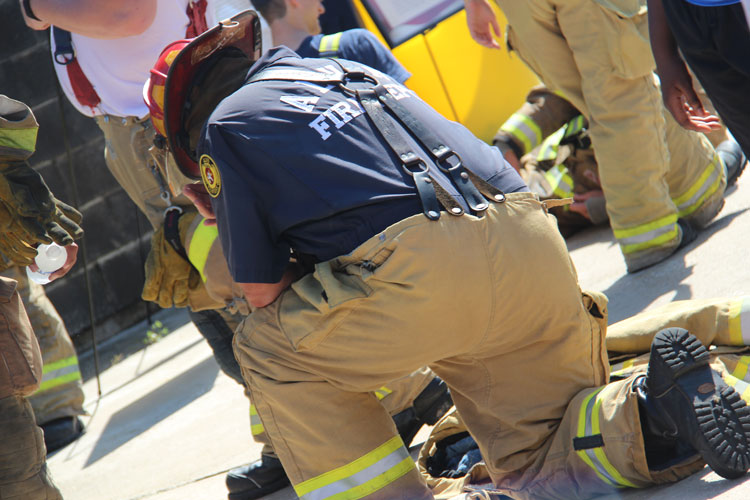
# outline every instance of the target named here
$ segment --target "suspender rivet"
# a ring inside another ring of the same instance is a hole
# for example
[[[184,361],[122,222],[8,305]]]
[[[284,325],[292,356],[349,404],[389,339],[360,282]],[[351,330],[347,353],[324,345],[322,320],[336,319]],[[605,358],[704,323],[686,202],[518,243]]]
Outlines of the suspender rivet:
[[[424,182],[429,183],[430,183],[433,181],[429,178],[424,178]]]
[[[453,207],[451,210],[452,213],[457,214],[461,213],[462,211],[462,209],[458,207]]]
[[[488,206],[486,203],[481,203],[476,206],[476,210],[484,210],[489,207]]]
[[[499,202],[504,201],[505,197],[503,194],[497,194],[494,196],[495,200]]]
[[[469,177],[467,173],[466,172],[462,172],[460,175],[462,179],[467,180]]]
[[[428,213],[429,216],[433,218],[435,218],[439,217],[439,215],[436,211],[430,210]]]

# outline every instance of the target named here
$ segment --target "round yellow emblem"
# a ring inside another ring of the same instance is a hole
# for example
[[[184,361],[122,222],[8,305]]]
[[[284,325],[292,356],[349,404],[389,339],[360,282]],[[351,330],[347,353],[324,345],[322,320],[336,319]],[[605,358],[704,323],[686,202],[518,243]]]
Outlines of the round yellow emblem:
[[[213,159],[208,155],[204,154],[199,159],[200,170],[203,183],[210,196],[216,198],[219,194],[221,190],[221,181],[219,171],[217,166]]]

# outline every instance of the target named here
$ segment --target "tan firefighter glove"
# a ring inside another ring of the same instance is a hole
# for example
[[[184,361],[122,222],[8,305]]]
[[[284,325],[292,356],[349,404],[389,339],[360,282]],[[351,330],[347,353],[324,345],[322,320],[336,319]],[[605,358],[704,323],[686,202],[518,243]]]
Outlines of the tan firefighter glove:
[[[38,125],[30,109],[22,103],[0,95],[0,230],[0,251],[11,261],[19,265],[29,265],[37,253],[34,248],[37,244],[55,242],[65,247],[83,235],[80,223],[82,218],[80,212],[55,198],[39,174],[31,168],[26,161],[34,152]]]
[[[189,261],[174,249],[165,236],[165,229],[163,224],[153,233],[151,248],[145,264],[145,281],[142,296],[144,300],[156,302],[161,308],[193,306],[193,297],[198,293],[204,292],[204,287],[198,271],[191,265]],[[189,225],[198,214],[193,210],[187,210],[179,219],[178,224],[180,239],[184,245],[184,235]]]

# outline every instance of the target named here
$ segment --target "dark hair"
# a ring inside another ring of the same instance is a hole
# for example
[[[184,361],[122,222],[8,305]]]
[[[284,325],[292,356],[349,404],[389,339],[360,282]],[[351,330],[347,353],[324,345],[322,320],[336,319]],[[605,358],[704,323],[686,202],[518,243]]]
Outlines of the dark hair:
[[[283,18],[286,14],[286,4],[285,0],[251,0],[254,7],[265,19],[269,24],[275,20]]]

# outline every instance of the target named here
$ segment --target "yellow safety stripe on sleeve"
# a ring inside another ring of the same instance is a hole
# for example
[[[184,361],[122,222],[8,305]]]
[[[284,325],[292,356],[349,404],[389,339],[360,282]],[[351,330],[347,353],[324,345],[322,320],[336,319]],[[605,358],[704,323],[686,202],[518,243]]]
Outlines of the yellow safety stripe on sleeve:
[[[620,376],[628,373],[628,370],[634,366],[635,358],[611,365],[611,369],[610,376]]]
[[[618,488],[626,487],[637,488],[634,484],[622,476],[607,459],[603,446],[576,450],[579,456],[597,475],[603,482]],[[599,414],[602,402],[599,396],[603,387],[584,398],[581,405],[576,438],[583,438],[600,435]]]
[[[61,385],[79,380],[81,380],[81,375],[76,355],[51,363],[43,365],[43,374],[42,381],[39,388],[36,392],[37,394]]]
[[[257,409],[252,403],[250,406],[250,417],[251,433],[254,437],[261,434],[264,433],[264,427],[260,418],[258,414]]]
[[[585,119],[584,119],[583,115],[578,115],[578,116],[570,120],[565,126],[564,138],[568,138],[581,132],[584,128]]]
[[[28,152],[34,152],[36,144],[38,127],[32,127],[34,128],[18,129],[4,129],[0,128],[0,148],[5,148],[13,150],[18,150]]]
[[[348,464],[293,486],[300,500],[356,500],[369,495],[385,487],[406,474],[415,467],[402,440],[399,436],[395,436],[379,447]]]
[[[380,387],[382,388],[377,389],[374,393],[378,400],[381,400],[387,396],[392,393],[392,390],[385,386]]]
[[[344,32],[340,32],[335,34],[326,35],[321,38],[318,50],[320,53],[331,52],[338,53],[340,45],[340,40]]]
[[[574,180],[569,174],[569,170],[563,165],[556,165],[544,174],[553,191],[554,194],[560,198],[570,198],[574,196],[573,188],[574,186]]]
[[[191,239],[189,247],[187,251],[189,260],[193,266],[197,269],[203,281],[206,282],[206,278],[204,272],[207,259],[211,248],[218,236],[218,230],[217,226],[206,226],[204,219],[197,227]]]
[[[614,229],[613,232],[619,243],[624,254],[631,253],[662,245],[678,237],[677,214],[670,214],[661,218],[649,223],[625,229]]]
[[[750,345],[750,300],[746,297],[733,300],[729,306],[729,336],[731,345]]]
[[[714,194],[719,188],[721,181],[721,173],[723,169],[722,160],[714,153],[714,158],[702,173],[698,180],[683,194],[672,200],[678,209],[679,217],[684,217],[696,211],[702,205],[706,198]]]
[[[537,161],[547,161],[554,160],[557,156],[560,141],[563,139],[565,132],[565,127],[561,127],[543,141],[537,156]]]
[[[750,384],[731,375],[727,373],[724,373],[723,376],[724,381],[729,385],[733,387],[744,401],[750,403]]]
[[[542,133],[540,128],[532,119],[525,115],[520,113],[515,113],[499,128],[503,131],[511,135],[519,141],[524,147],[523,154],[526,154],[536,147],[542,141]]]

